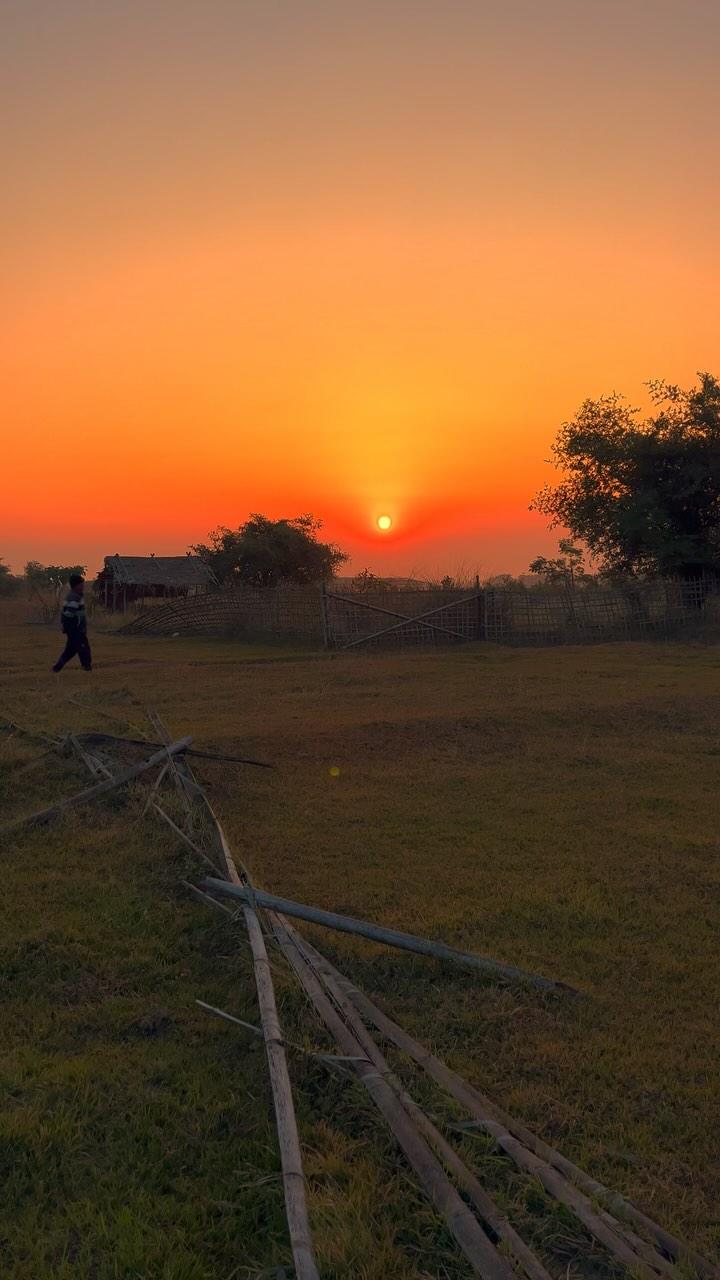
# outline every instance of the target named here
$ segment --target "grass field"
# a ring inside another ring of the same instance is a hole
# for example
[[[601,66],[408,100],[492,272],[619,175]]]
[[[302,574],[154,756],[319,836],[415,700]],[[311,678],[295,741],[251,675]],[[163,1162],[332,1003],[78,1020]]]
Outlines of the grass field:
[[[340,936],[308,932],[394,1016],[555,1146],[716,1259],[720,1251],[720,1070],[718,1059],[720,880],[717,803],[720,762],[720,650],[676,645],[514,651],[469,647],[448,652],[332,657],[229,643],[95,636],[96,670],[49,674],[59,636],[43,628],[7,627],[2,634],[0,712],[28,726],[54,730],[110,727],[101,709],[143,728],[143,706],[156,706],[176,734],[193,733],[198,746],[259,755],[278,765],[273,773],[200,762],[198,769],[240,855],[266,889],[445,940],[567,981],[588,994],[579,1002],[498,988],[476,976]],[[255,1022],[254,986],[241,930],[188,898],[178,878],[203,872],[156,820],[142,815],[142,789],[5,844],[3,866],[0,1254],[3,1274],[25,1280],[227,1279],[256,1276],[290,1263],[263,1046],[236,1028],[207,1018],[193,1003],[199,997]],[[359,1088],[298,1054],[291,1062],[310,1189],[310,1206],[322,1277],[406,1280],[469,1275]],[[575,1225],[479,1138],[466,1138],[462,1148],[558,1277],[613,1274]],[[0,745],[2,809],[10,817],[87,784],[68,760],[13,776],[40,749],[7,737]],[[288,1036],[316,1047],[328,1043],[277,957],[277,987]],[[453,1118],[440,1094],[421,1093],[435,1115]]]

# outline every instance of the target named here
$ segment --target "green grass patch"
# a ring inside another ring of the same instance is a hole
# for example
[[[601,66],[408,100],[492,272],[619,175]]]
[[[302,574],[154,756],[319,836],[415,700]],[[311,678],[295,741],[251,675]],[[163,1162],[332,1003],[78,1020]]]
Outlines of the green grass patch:
[[[720,653],[711,647],[670,645],[509,652],[473,646],[451,652],[326,657],[236,643],[95,636],[96,670],[49,674],[59,638],[41,627],[6,629],[0,661],[0,712],[41,731],[141,728],[146,705],[158,708],[177,736],[191,732],[200,747],[273,760],[274,773],[198,761],[198,770],[239,854],[267,890],[445,940],[569,982],[588,993],[579,1003],[496,987],[471,974],[338,935],[308,933],[390,1013],[470,1079],[591,1173],[627,1193],[661,1222],[712,1256],[720,1252],[716,1135],[720,1127],[717,1038],[720,865],[716,816]],[[0,1174],[0,1255],[5,1273],[21,1280],[249,1277],[290,1265],[270,1094],[261,1042],[197,1009],[197,997],[257,1022],[252,971],[240,927],[187,898],[178,881],[204,871],[159,822],[142,815],[144,788],[138,784],[123,796],[14,838],[3,851],[4,924],[0,948]],[[468,1272],[360,1088],[298,1053],[291,1060],[319,1259],[325,1280],[468,1276]],[[458,1137],[468,1159],[557,1277],[611,1275],[607,1261],[568,1217],[476,1135]],[[6,818],[30,811],[87,784],[74,761],[53,759],[18,773],[42,748],[7,735],[0,740],[0,797]],[[278,997],[288,1036],[312,1048],[328,1044],[278,954],[274,956]],[[461,1117],[441,1095],[393,1057],[404,1078],[451,1133]]]

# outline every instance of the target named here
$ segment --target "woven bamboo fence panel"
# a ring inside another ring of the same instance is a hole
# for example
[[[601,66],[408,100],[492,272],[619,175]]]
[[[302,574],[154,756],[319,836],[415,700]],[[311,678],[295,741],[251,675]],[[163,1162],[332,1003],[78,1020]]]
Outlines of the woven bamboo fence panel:
[[[323,643],[323,613],[321,592],[317,587],[293,586],[289,584],[276,589],[227,588],[192,597],[174,599],[154,606],[134,618],[121,629],[124,634],[222,636],[254,636],[295,637],[318,643]]]
[[[718,583],[714,579],[693,581],[657,580],[631,586],[566,590],[485,591],[484,639],[503,644],[576,644],[621,640],[663,638],[695,632],[720,619]]]

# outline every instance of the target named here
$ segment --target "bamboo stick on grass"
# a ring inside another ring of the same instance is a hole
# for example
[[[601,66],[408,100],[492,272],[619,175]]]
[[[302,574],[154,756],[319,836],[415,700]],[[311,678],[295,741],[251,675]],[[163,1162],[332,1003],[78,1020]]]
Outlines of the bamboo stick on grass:
[[[255,889],[250,890],[241,884],[229,884],[225,881],[209,878],[203,882],[203,887],[224,895],[247,901],[252,897],[258,906],[329,928],[362,936],[381,943],[482,971],[501,981],[518,981],[541,989],[576,994],[573,989],[560,982],[528,973],[514,966],[504,964],[483,956],[459,951],[443,943],[422,938],[403,932],[292,901]]]
[[[86,750],[74,734],[68,734],[68,740],[89,772],[96,778],[102,777],[109,778],[112,776],[111,771],[94,755]]]
[[[256,985],[274,1104],[282,1168],[286,1213],[297,1280],[319,1280],[310,1230],[306,1199],[306,1187],[296,1118],[284,1044],[276,1006],[271,970],[264,938],[254,906],[244,903],[243,913],[252,952]],[[226,836],[207,798],[202,792],[206,807],[214,826],[229,878],[238,886],[241,882]]]
[[[97,731],[87,731],[77,735],[81,740],[89,743],[126,746],[141,746],[146,749],[152,747],[159,747],[160,743],[152,742],[139,738],[108,734]],[[251,758],[233,756],[222,753],[206,751],[194,748],[188,748],[184,754],[194,757],[216,762],[239,764],[268,769],[276,768],[272,763]]]

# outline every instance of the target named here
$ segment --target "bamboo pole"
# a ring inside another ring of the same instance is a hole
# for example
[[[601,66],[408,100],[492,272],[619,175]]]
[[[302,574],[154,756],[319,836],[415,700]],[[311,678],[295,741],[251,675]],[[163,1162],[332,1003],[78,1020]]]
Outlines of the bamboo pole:
[[[480,1216],[487,1225],[510,1249],[530,1280],[551,1280],[550,1274],[515,1230],[473,1173],[467,1167],[452,1146],[406,1090],[396,1075],[389,1071],[388,1065],[335,975],[332,967],[317,950],[297,933],[287,921],[282,922],[292,941],[301,943],[302,949],[321,979],[365,1053],[378,1069],[386,1073],[386,1077],[420,1131],[473,1203]]]
[[[170,767],[171,761],[167,760],[163,765],[158,774],[152,787],[147,796],[143,809],[143,816],[150,807],[155,805],[157,796],[159,793],[162,782]]]
[[[68,746],[74,750],[90,774],[97,779],[101,777],[109,779],[113,777],[113,771],[101,756],[94,752],[86,751],[76,735],[69,733],[58,749],[64,754],[63,747]]]
[[[671,1271],[659,1250],[663,1250],[678,1262],[688,1260],[706,1280],[720,1280],[718,1268],[648,1218],[631,1203],[594,1180],[539,1139],[461,1077],[389,1018],[364,994],[323,958],[361,1014],[374,1025],[381,1034],[414,1060],[473,1115],[479,1126],[494,1137],[499,1145],[521,1167],[538,1177],[549,1192],[569,1207],[599,1241],[609,1247],[627,1266],[637,1268],[639,1254],[658,1271]],[[655,1249],[638,1237],[631,1237],[627,1247],[619,1237],[624,1227],[603,1210],[596,1210],[589,1197],[603,1201],[607,1207],[646,1230],[655,1243]],[[623,1257],[616,1249],[619,1238]]]
[[[181,883],[195,896],[201,901],[218,908],[231,919],[234,920],[235,914],[231,909],[218,902],[218,900],[205,893],[188,881],[182,880]]]
[[[152,806],[154,810],[171,828],[175,833],[195,854],[207,862],[207,863],[213,870],[217,871],[217,867],[210,856],[201,849],[190,836],[179,827],[165,810],[155,800]],[[206,898],[210,895],[202,895]]]
[[[145,761],[127,768],[110,778],[61,801],[48,808],[15,820],[1,828],[0,832],[3,836],[14,833],[29,825],[47,822],[59,816],[72,808],[94,802],[122,786],[126,785],[152,768],[166,761],[168,755],[174,755],[183,750],[192,740],[189,736],[175,742],[155,753]]]
[[[515,1280],[515,1273],[481,1229],[479,1224],[448,1179],[438,1159],[433,1153],[386,1078],[387,1070],[363,1055],[363,1048],[331,1003],[305,955],[301,938],[293,930],[293,937],[276,912],[270,912],[269,917],[275,937],[313,1005],[345,1056],[357,1058],[355,1071],[385,1119],[429,1198],[443,1217],[459,1246],[477,1273],[487,1280]]]
[[[348,1058],[343,1055],[337,1055],[313,1051],[293,1041],[284,1040],[285,1047],[305,1057],[320,1061],[329,1066],[336,1067],[341,1064],[355,1063],[358,1058]],[[202,1000],[196,999],[195,1003],[206,1012],[240,1027],[262,1038],[264,1034],[262,1028],[254,1025]]]
[[[327,589],[325,581],[322,581],[320,586],[321,602],[321,615],[323,644],[323,648],[327,650],[330,646],[330,633],[327,601],[328,597]]]
[[[97,778],[99,777],[112,778],[112,773],[99,758],[86,750],[74,734],[68,734],[68,740],[90,773]]]
[[[158,747],[163,744],[140,739],[102,733],[97,731],[89,731],[77,735],[81,742],[89,743],[116,743],[121,745],[142,746],[143,748]],[[185,748],[182,754],[208,760],[226,763],[244,764],[267,769],[275,769],[274,765],[268,762],[200,750],[192,747]]]
[[[305,1178],[284,1043],[277,1013],[271,972],[264,939],[256,913],[251,907],[244,907],[244,916],[253,956],[254,970],[272,1089],[282,1166],[286,1211],[295,1268],[299,1280],[319,1280],[307,1211]]]
[[[297,903],[253,888],[251,892],[246,886],[208,878],[203,883],[203,887],[218,893],[245,901],[254,900],[258,906],[329,928],[362,936],[383,944],[448,961],[485,972],[500,980],[524,982],[541,989],[577,994],[571,987],[476,954],[461,952],[442,943],[433,941],[350,917]]]
[[[319,1280],[307,1211],[305,1178],[284,1042],[277,1012],[270,964],[263,935],[255,908],[246,902],[242,908],[251,948],[257,992],[274,1104],[282,1168],[286,1213],[297,1280]],[[241,882],[227,839],[207,797],[203,791],[205,804],[214,826],[230,880],[238,887]]]
[[[237,1025],[263,1039],[264,1034],[262,1027],[257,1026],[235,1016],[215,1006],[209,1004],[201,1000],[196,999],[195,1003],[206,1012],[211,1014],[221,1019]]]

